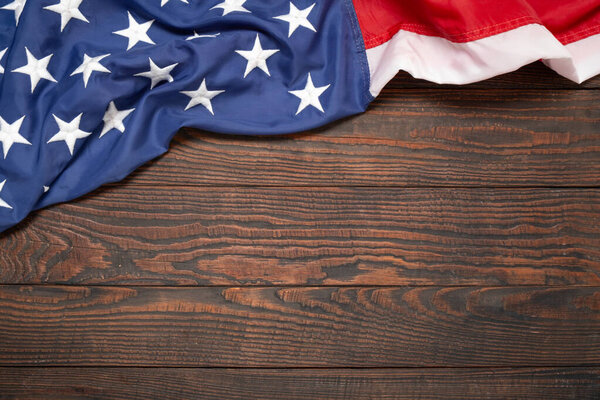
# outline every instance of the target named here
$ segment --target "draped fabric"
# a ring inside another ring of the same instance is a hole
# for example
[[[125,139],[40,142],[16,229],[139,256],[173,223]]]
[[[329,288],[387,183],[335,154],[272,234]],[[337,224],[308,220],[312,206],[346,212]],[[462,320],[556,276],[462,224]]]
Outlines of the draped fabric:
[[[557,72],[578,83],[600,72],[600,2],[596,0],[476,0],[290,0],[0,0],[0,228],[0,232],[18,223],[33,210],[79,197],[106,183],[120,180],[140,165],[167,151],[172,138],[182,126],[224,133],[261,135],[305,131],[362,111],[400,69],[417,77],[441,83],[468,83],[511,71],[540,58]]]
[[[140,165],[167,151],[172,138],[181,127],[189,127],[216,132],[260,135],[277,134],[307,130],[364,110],[372,98],[368,89],[368,68],[356,17],[351,2],[332,0],[247,0],[0,0],[0,64],[4,72],[0,77],[0,138],[4,151],[0,156],[0,232],[17,223],[33,210],[81,196],[108,182],[119,181]]]
[[[449,1],[439,0],[424,0],[416,2],[401,0],[354,0],[357,13],[368,54],[371,77],[371,91],[375,96],[398,70],[404,70],[416,77],[439,83],[463,84],[473,82],[511,71],[541,58],[551,68],[560,74],[576,82],[581,82],[600,73],[600,0],[507,0],[503,1],[485,0],[476,1],[460,0]]]

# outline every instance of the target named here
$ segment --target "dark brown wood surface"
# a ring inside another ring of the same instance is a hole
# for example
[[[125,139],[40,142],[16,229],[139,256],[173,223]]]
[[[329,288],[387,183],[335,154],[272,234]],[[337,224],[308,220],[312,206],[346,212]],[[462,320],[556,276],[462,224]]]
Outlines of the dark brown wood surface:
[[[415,399],[511,398],[598,399],[600,390],[600,77],[577,86],[537,63],[510,74],[467,86],[434,85],[400,73],[365,113],[308,133],[277,137],[251,138],[182,130],[166,155],[148,164],[121,183],[110,184],[81,199],[34,213],[18,226],[0,235],[0,400],[9,399]]]
[[[8,267],[0,271],[2,283],[20,284],[205,285],[441,285],[599,285],[600,278],[600,189],[535,189],[407,188],[321,187],[308,190],[301,187],[232,188],[161,186],[140,186],[129,183],[122,186],[103,189],[82,199],[40,213],[6,235],[0,243],[0,261]]]
[[[225,398],[244,400],[317,399],[341,400],[348,399],[412,400],[416,399],[447,400],[479,399],[496,400],[532,398],[560,400],[564,399],[595,400],[600,389],[600,368],[588,368],[440,369],[278,369],[126,368],[51,368],[47,369],[31,368],[0,368],[0,385],[3,389],[0,399],[71,400],[145,400],[155,398],[163,400],[202,399],[221,400]]]
[[[182,288],[43,286],[30,287],[13,285],[0,287],[0,365],[63,365],[247,367],[388,367],[553,366],[600,365],[600,293],[593,287],[546,288],[532,287],[494,287],[340,288],[336,287],[290,288]]]

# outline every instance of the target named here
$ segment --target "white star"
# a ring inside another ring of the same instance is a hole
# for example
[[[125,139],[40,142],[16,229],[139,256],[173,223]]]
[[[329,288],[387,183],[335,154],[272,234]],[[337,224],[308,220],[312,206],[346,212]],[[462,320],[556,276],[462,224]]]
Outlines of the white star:
[[[31,145],[31,143],[22,136],[19,131],[25,116],[23,116],[11,124],[7,123],[4,119],[0,117],[0,141],[2,144],[4,155],[4,159],[6,159],[8,153],[13,144],[17,143],[22,144]]]
[[[45,7],[43,8],[60,14],[61,18],[61,33],[65,27],[72,18],[74,18],[84,22],[89,23],[89,22],[81,12],[80,13],[79,7],[83,0],[60,0],[59,3]]]
[[[165,5],[165,4],[169,2],[169,0],[161,0],[161,7]],[[179,0],[182,1],[184,3],[189,4],[188,1],[189,0]]]
[[[188,104],[184,110],[187,110],[200,104],[207,108],[210,113],[214,115],[213,109],[212,108],[211,99],[226,91],[223,90],[218,90],[212,91],[207,89],[205,81],[207,79],[203,79],[202,83],[198,89],[194,91],[182,91],[181,93],[191,98],[190,102]]]
[[[266,61],[271,56],[279,51],[279,49],[273,49],[265,50],[263,49],[259,39],[259,35],[257,33],[254,45],[252,49],[248,51],[236,50],[236,52],[247,60],[247,64],[244,75],[244,79],[254,68],[259,68],[269,76],[270,74]]]
[[[12,207],[2,199],[0,197],[0,207],[2,207],[12,209]],[[1,192],[6,182],[6,178],[4,181],[0,183],[0,192]]]
[[[83,79],[84,83],[84,87],[87,87],[88,82],[92,73],[95,71],[107,73],[112,72],[106,68],[102,65],[100,63],[101,60],[111,55],[107,54],[95,57],[90,57],[85,53],[83,63],[70,75],[82,74]]]
[[[232,12],[243,12],[250,13],[250,11],[243,7],[246,0],[224,0],[224,1],[210,8],[210,10],[219,8],[223,10],[223,16],[228,14]]]
[[[34,57],[28,49],[29,48],[25,47],[27,59],[27,64],[24,66],[12,71],[15,72],[26,74],[30,76],[31,86],[31,92],[33,92],[38,83],[41,79],[45,79],[55,83],[56,81],[47,70],[48,65],[53,55],[52,53],[48,56],[39,60]]]
[[[78,116],[68,123],[62,120],[53,114],[54,119],[59,127],[59,131],[46,143],[50,143],[60,141],[65,141],[69,149],[71,155],[73,155],[76,140],[88,137],[92,132],[86,132],[79,129],[82,114],[79,114]]]
[[[6,5],[1,8],[2,9],[9,10],[13,10],[15,13],[16,25],[18,25],[21,14],[25,6],[25,4],[27,0],[14,0],[13,2]]]
[[[310,72],[308,75],[307,83],[304,89],[300,90],[290,91],[288,92],[301,99],[296,115],[297,115],[307,107],[310,105],[318,109],[319,111],[324,112],[318,97],[330,87],[329,83],[327,86],[316,87],[314,86]]]
[[[1,61],[3,57],[7,50],[7,48],[4,48],[6,49],[0,51],[0,59]],[[0,74],[4,73],[4,66],[3,68],[0,64]]]
[[[173,82],[173,78],[170,74],[173,69],[178,65],[178,63],[172,64],[165,67],[161,68],[156,65],[151,58],[149,58],[150,70],[145,72],[140,73],[133,75],[136,76],[145,77],[151,79],[151,90],[159,83],[163,81]]]
[[[273,18],[279,19],[285,21],[289,23],[289,33],[288,37],[290,37],[299,26],[302,26],[316,32],[316,30],[312,24],[308,20],[308,16],[312,10],[315,5],[314,3],[306,9],[300,10],[290,1],[290,10],[289,14],[278,16]]]
[[[187,37],[186,40],[192,40],[200,38],[212,38],[216,37],[220,35],[220,33],[215,34],[211,35],[200,35],[195,31],[194,30],[194,35],[192,36]]]
[[[45,186],[44,184],[43,189],[44,193],[48,192],[50,188],[49,186]]]
[[[125,128],[123,122],[126,117],[136,109],[118,110],[115,105],[113,101],[111,101],[107,109],[103,118],[104,126],[100,136],[101,137],[114,128],[124,134]]]
[[[128,45],[127,50],[129,50],[139,42],[143,42],[151,44],[155,44],[150,38],[147,33],[154,21],[152,20],[139,24],[132,16],[128,11],[129,26],[125,29],[113,32],[115,34],[128,38]]]

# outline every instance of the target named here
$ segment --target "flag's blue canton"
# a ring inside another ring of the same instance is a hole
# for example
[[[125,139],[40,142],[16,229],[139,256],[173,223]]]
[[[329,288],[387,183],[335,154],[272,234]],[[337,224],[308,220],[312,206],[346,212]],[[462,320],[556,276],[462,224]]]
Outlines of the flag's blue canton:
[[[272,134],[306,130],[363,110],[371,99],[368,93],[368,70],[351,0],[0,0],[0,216],[0,232],[17,223],[32,210],[80,196],[107,182],[120,180],[141,164],[165,152],[172,137],[180,127],[186,126],[219,132],[245,134]]]

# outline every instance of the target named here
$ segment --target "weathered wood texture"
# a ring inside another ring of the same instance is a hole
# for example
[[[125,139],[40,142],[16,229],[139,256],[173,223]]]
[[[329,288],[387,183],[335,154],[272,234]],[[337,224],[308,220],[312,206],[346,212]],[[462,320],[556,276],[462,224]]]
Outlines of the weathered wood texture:
[[[15,283],[199,285],[595,285],[600,284],[600,189],[480,189],[322,188],[233,188],[146,186],[128,184],[115,188],[106,188],[83,199],[41,211],[0,239],[0,283]]]
[[[597,400],[600,395],[600,369],[596,368],[450,369],[353,369],[331,370],[216,369],[156,368],[147,369],[125,368],[52,368],[48,369],[32,368],[0,368],[0,400],[136,400],[159,399],[163,400],[228,399],[249,400],[253,399],[274,400],[288,399],[335,400],[339,399],[424,400],[462,400],[467,398],[487,400],[524,399],[554,399]]]
[[[239,137],[184,130],[175,137],[169,154],[139,169],[128,181],[135,184],[156,184],[242,186],[504,186],[600,186],[600,90],[560,91],[534,90],[515,90],[495,91],[480,89],[453,91],[442,89],[400,90],[389,89],[382,94],[365,114],[339,122],[314,132],[281,137]]]
[[[518,288],[429,287],[425,288],[194,288],[3,286],[0,290],[0,366],[70,365],[237,367],[390,367],[549,366],[594,366],[600,363],[600,294],[598,288],[577,287],[565,288],[522,287]]]
[[[430,84],[399,73],[365,114],[311,132],[283,137],[251,138],[182,130],[168,154],[144,167],[122,183],[110,185],[78,201],[42,210],[0,237],[0,284],[0,324],[0,399],[300,399],[503,399],[507,398],[600,399],[600,76],[578,87],[537,63],[513,73],[464,87]]]

